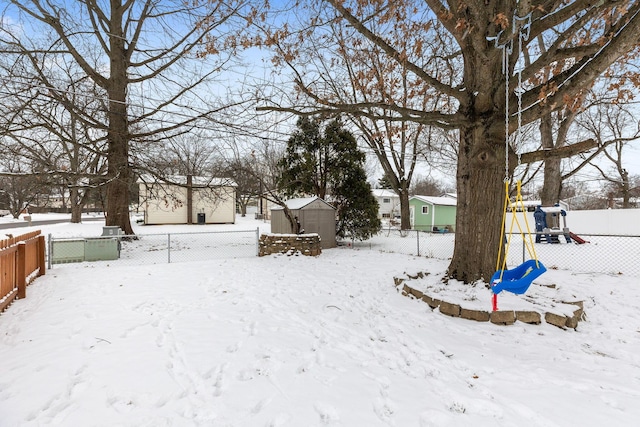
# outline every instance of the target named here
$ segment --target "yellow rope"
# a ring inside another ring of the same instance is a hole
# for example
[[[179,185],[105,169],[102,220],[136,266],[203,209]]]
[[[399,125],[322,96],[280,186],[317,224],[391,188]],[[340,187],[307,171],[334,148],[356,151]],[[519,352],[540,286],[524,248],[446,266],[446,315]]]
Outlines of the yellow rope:
[[[526,237],[523,236],[523,240],[529,254],[530,258],[536,261],[536,267],[539,267],[538,262],[537,256],[534,243],[529,225],[525,207],[521,192],[521,182],[517,180],[517,188],[516,205],[519,201],[523,215],[526,231]],[[519,229],[522,236],[523,231],[518,222]],[[515,213],[513,218],[516,218]]]
[[[509,191],[509,181],[505,179],[505,196],[503,208],[503,213],[501,229],[499,250],[497,258],[496,267],[496,271],[500,270],[500,263],[503,245],[504,240],[505,236],[505,229],[507,210],[510,204]],[[504,263],[503,261],[503,265],[506,261],[508,250],[508,244],[505,248]],[[502,274],[500,278],[502,280]]]
[[[536,267],[539,267],[534,243],[528,222],[526,210],[521,192],[521,183],[518,179],[516,186],[517,190],[515,201],[512,205],[509,195],[509,182],[505,180],[505,196],[503,210],[503,214],[500,238],[500,243],[496,266],[496,271],[501,271],[500,280],[502,280],[502,276],[506,267],[508,257],[508,253],[513,235],[514,226],[517,225],[520,234],[523,238],[523,241],[531,259],[536,260]],[[505,233],[506,215],[509,210],[513,216],[509,227],[509,235],[504,250],[504,258],[501,257],[503,244],[505,237]],[[517,216],[518,206],[523,213],[524,223],[526,231],[526,236]]]

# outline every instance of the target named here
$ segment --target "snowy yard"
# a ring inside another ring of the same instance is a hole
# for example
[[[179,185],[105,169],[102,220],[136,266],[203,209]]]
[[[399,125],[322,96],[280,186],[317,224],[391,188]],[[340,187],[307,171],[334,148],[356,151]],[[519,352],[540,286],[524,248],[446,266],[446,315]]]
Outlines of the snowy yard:
[[[633,425],[640,417],[640,289],[636,277],[611,274],[586,274],[550,269],[537,283],[557,286],[558,292],[584,300],[587,319],[574,330],[563,330],[546,324],[501,326],[448,317],[422,303],[400,295],[393,284],[393,277],[427,270],[428,279],[437,284],[448,262],[393,253],[341,247],[324,251],[319,257],[277,256],[227,259],[137,266],[106,262],[58,265],[27,288],[27,298],[14,303],[0,317],[0,426],[399,426],[572,426]],[[44,225],[43,232],[60,236],[99,235],[102,223]],[[234,227],[268,231],[268,224],[243,218]],[[521,297],[500,294],[500,308],[518,307]],[[491,307],[489,291],[478,292],[479,303]]]

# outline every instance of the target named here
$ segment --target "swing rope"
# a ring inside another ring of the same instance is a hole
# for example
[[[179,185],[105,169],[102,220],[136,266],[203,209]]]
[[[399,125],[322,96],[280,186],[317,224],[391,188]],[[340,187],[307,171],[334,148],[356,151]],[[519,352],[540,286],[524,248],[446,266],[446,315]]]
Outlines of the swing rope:
[[[530,258],[535,261],[536,268],[540,268],[540,263],[538,259],[527,216],[523,198],[521,192],[521,182],[517,180],[517,192],[515,202],[512,204],[509,195],[509,182],[505,182],[505,197],[503,209],[503,213],[500,242],[504,242],[506,233],[505,229],[507,212],[512,213],[512,219],[509,228],[509,236],[505,245],[501,244],[499,248],[498,256],[496,266],[496,271],[500,271],[499,281],[502,281],[507,262],[510,245],[514,235],[514,226],[517,225],[519,233],[523,238],[523,242]],[[524,229],[521,225],[517,213],[519,209],[523,212]],[[504,245],[504,256],[502,256],[502,248]]]
[[[510,77],[509,66],[509,58],[513,50],[513,41],[512,40],[500,46],[503,52],[502,63],[502,70],[505,76],[505,174],[504,181],[505,193],[500,238],[500,244],[496,264],[496,272],[491,279],[491,284],[493,292],[493,310],[497,312],[497,295],[502,289],[517,293],[524,293],[533,280],[547,269],[538,261],[534,243],[528,221],[521,190],[521,180],[516,181],[516,195],[515,200],[512,204],[509,192],[510,187],[509,160],[509,144],[510,140],[509,125],[510,112],[509,99],[510,95],[509,84]],[[516,224],[524,244],[529,254],[530,260],[512,270],[507,270],[508,251],[514,236],[514,228]],[[516,62],[515,71],[518,76],[518,86],[515,91],[518,102],[517,117],[518,123],[514,142],[516,149],[520,146],[522,138],[522,69]],[[514,14],[512,30],[514,34],[518,26],[518,62],[522,49],[522,40],[528,40],[531,20],[530,14],[521,19]],[[512,215],[508,238],[505,237],[506,229],[506,218],[508,211]],[[516,214],[519,210],[523,212],[524,224],[524,230]],[[518,150],[518,167],[521,163],[521,157],[520,150]],[[524,25],[516,25],[519,21],[525,21]]]

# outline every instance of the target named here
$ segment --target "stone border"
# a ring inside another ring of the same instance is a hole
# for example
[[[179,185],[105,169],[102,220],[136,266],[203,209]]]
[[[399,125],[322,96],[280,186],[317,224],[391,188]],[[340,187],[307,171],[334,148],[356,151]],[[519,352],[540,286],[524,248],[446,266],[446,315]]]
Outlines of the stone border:
[[[399,277],[394,277],[394,283],[399,292],[406,296],[423,301],[434,311],[437,307],[441,313],[453,317],[457,317],[482,322],[489,322],[499,325],[510,325],[518,321],[529,324],[535,324],[537,325],[542,323],[542,313],[535,311],[503,310],[493,311],[488,311],[464,308],[462,305],[452,303],[436,298],[409,286],[406,282],[409,280],[421,278],[425,277],[425,273],[420,272],[416,275],[405,278]],[[578,307],[571,316],[564,315],[552,312],[544,312],[544,322],[563,329],[570,328],[575,330],[578,326],[578,322],[584,320],[586,316],[584,310],[584,306],[583,301],[555,301],[566,304],[575,305]]]
[[[291,255],[299,253],[308,256],[318,256],[322,253],[320,236],[316,233],[310,233],[308,234],[262,234],[259,238],[259,250],[258,255],[260,257],[272,254],[287,254]]]

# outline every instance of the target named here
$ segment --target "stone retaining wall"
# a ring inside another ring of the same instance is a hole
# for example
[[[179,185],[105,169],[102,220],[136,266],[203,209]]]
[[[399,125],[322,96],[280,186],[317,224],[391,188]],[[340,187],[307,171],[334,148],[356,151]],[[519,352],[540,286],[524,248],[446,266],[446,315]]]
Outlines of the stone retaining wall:
[[[308,234],[264,234],[260,236],[259,243],[259,256],[262,256],[279,253],[292,255],[298,253],[309,256],[316,256],[321,254],[321,241],[320,236],[316,233]]]
[[[408,296],[423,301],[433,309],[439,309],[440,313],[453,317],[458,317],[470,320],[484,322],[488,321],[495,324],[502,325],[510,325],[518,321],[530,324],[541,324],[543,318],[546,323],[565,329],[566,328],[576,329],[579,321],[583,320],[585,316],[583,301],[556,301],[560,303],[574,305],[578,308],[574,310],[572,315],[565,315],[552,312],[522,311],[507,310],[489,311],[466,308],[458,304],[451,303],[431,296],[424,292],[409,286],[406,282],[412,279],[416,279],[424,277],[424,273],[419,273],[415,276],[410,276],[405,278],[395,277],[394,284],[403,295]]]

